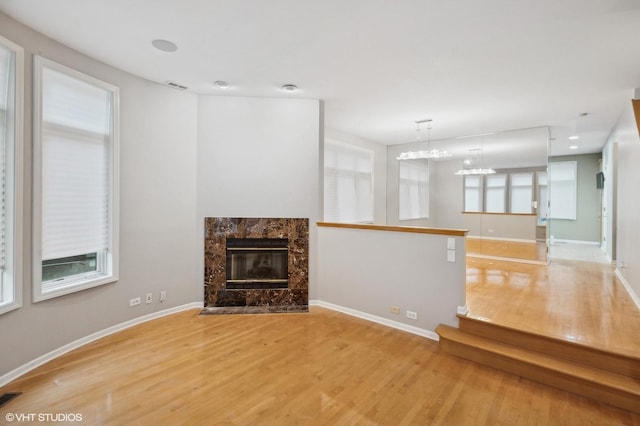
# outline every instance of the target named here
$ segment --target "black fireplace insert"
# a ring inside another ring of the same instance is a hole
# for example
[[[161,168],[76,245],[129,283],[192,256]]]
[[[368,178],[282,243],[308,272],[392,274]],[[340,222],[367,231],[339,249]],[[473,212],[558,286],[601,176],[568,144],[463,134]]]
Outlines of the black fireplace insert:
[[[288,288],[288,239],[268,238],[226,238],[226,288],[231,290],[236,289],[279,289]]]

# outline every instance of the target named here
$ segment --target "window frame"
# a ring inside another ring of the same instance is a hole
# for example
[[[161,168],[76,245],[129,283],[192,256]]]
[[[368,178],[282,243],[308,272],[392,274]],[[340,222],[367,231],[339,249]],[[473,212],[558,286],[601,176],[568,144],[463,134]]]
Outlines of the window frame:
[[[535,173],[536,190],[537,210],[536,208],[537,222],[538,226],[546,226],[548,222],[549,208],[548,176],[548,172],[546,171],[539,171]]]
[[[23,254],[23,168],[24,160],[23,156],[24,142],[24,48],[0,35],[0,45],[12,51],[14,60],[14,67],[10,70],[13,84],[13,101],[12,110],[7,109],[7,123],[11,123],[12,140],[7,140],[7,147],[5,163],[6,170],[5,219],[5,241],[6,249],[5,270],[0,272],[0,315],[22,307],[23,303],[23,295],[22,291],[23,281]]]
[[[34,157],[33,186],[33,286],[32,297],[34,303],[77,292],[117,281],[119,277],[119,88],[76,70],[38,55],[34,55],[34,140],[33,153]],[[43,175],[43,71],[44,67],[111,92],[112,105],[110,109],[112,114],[111,135],[108,152],[109,157],[108,174],[108,222],[109,226],[107,251],[99,256],[98,262],[104,270],[68,276],[53,282],[42,282],[42,272],[43,262],[42,257],[43,185],[42,181]]]

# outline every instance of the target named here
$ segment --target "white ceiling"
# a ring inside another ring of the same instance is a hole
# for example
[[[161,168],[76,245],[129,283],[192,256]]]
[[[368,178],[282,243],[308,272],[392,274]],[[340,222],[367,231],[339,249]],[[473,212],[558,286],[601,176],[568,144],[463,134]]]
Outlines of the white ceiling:
[[[175,81],[200,94],[315,98],[325,100],[326,126],[384,144],[396,144],[414,141],[416,120],[433,118],[432,140],[474,134],[543,126],[551,127],[551,153],[557,155],[599,151],[640,81],[640,0],[172,0],[0,0],[0,11],[81,52],[122,69],[157,82]],[[174,53],[163,53],[152,47],[151,41],[158,38],[173,41],[180,49]],[[580,135],[579,150],[569,152],[567,137],[575,130]],[[301,89],[292,95],[278,90],[283,83],[295,83]],[[217,80],[227,80],[233,87],[224,91],[211,84]]]

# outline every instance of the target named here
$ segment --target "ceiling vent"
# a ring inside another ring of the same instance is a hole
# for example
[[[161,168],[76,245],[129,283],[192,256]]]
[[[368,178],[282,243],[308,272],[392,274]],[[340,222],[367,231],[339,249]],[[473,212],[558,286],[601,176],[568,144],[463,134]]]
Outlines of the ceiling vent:
[[[166,81],[166,84],[171,87],[181,90],[186,90],[189,88],[176,82],[170,81]]]

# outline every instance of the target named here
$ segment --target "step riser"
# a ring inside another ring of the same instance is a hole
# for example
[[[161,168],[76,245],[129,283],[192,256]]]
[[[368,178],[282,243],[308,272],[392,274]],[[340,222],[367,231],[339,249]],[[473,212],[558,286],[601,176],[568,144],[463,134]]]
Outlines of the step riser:
[[[567,360],[614,373],[640,379],[640,361],[621,355],[602,351],[570,342],[511,329],[471,318],[459,316],[459,329],[466,332],[512,345],[518,347],[546,354],[558,358]]]
[[[640,414],[640,402],[637,395],[626,392],[584,379],[571,376],[537,365],[518,360],[499,354],[463,344],[441,337],[439,345],[446,352],[468,360],[472,361],[543,384],[567,391],[601,402]]]

